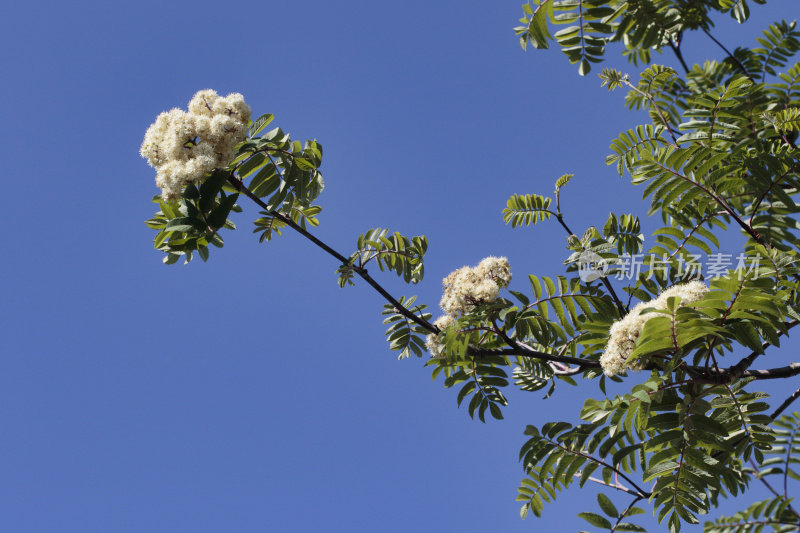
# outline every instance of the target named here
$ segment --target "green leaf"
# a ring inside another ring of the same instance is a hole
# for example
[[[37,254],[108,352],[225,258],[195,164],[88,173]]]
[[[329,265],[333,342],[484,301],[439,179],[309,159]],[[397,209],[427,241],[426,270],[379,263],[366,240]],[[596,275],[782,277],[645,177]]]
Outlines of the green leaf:
[[[615,531],[622,532],[630,532],[643,533],[647,533],[647,529],[641,526],[631,523],[625,522],[621,522],[615,526]]]
[[[201,185],[199,191],[200,198],[198,206],[202,212],[207,212],[212,206],[214,200],[219,193],[222,187],[227,182],[228,174],[225,170],[214,170],[209,177],[205,179]]]
[[[165,228],[167,231],[180,232],[190,232],[196,230],[203,231],[205,226],[202,220],[188,217],[179,217],[171,220],[167,223]]]
[[[582,512],[577,514],[577,516],[582,518],[592,525],[596,527],[607,529],[611,530],[612,525],[607,519],[600,515],[594,513],[586,512]]]
[[[248,188],[252,193],[261,198],[268,196],[277,190],[281,183],[281,178],[272,164],[267,164],[251,179]]]
[[[619,516],[618,510],[616,508],[609,498],[603,493],[598,493],[597,497],[598,503],[600,507],[605,514],[614,518],[618,518]]]
[[[258,135],[263,129],[273,121],[274,117],[272,114],[263,114],[258,118],[251,124],[250,129],[249,136],[254,137]]]
[[[211,227],[216,229],[220,228],[224,225],[231,210],[238,198],[238,194],[232,194],[223,198],[217,207],[213,209],[207,218],[207,222]]]

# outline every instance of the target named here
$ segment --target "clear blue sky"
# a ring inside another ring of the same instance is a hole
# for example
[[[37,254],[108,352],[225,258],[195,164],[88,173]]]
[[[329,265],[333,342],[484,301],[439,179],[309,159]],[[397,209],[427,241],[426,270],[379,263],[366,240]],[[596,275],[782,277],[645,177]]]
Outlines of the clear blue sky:
[[[564,235],[554,226],[519,231],[504,227],[500,213],[510,193],[551,192],[554,179],[569,171],[577,175],[564,194],[564,211],[575,229],[604,222],[609,211],[645,213],[640,194],[603,162],[612,137],[645,119],[623,110],[623,94],[601,90],[595,73],[583,79],[557,50],[521,52],[511,29],[521,14],[519,1],[410,1],[402,2],[76,2],[15,3],[4,7],[0,27],[0,56],[4,69],[1,147],[8,165],[0,205],[4,224],[0,317],[0,529],[11,532],[424,531],[574,531],[580,527],[578,498],[594,499],[591,491],[574,491],[540,520],[519,520],[515,494],[522,472],[517,460],[524,426],[559,418],[575,421],[582,396],[598,389],[565,390],[545,402],[539,393],[511,393],[505,421],[480,424],[456,408],[455,393],[432,381],[421,360],[397,361],[384,342],[380,298],[364,285],[338,289],[334,261],[294,234],[261,246],[249,232],[257,211],[247,204],[224,248],[204,264],[164,266],[143,221],[153,215],[154,173],[137,154],[145,130],[159,112],[185,103],[200,88],[243,93],[255,113],[274,112],[277,124],[298,138],[317,138],[325,149],[320,237],[349,254],[358,234],[375,225],[430,238],[426,278],[421,286],[407,288],[391,276],[379,277],[394,294],[419,294],[421,301],[437,307],[442,276],[489,255],[508,255],[515,277],[512,288],[526,291],[526,274],[562,274]],[[797,14],[793,0],[780,0],[755,9],[756,21],[740,28],[722,19],[717,35],[732,47],[750,41],[768,21]],[[702,35],[690,35],[683,46],[690,62],[706,57],[709,43]]]

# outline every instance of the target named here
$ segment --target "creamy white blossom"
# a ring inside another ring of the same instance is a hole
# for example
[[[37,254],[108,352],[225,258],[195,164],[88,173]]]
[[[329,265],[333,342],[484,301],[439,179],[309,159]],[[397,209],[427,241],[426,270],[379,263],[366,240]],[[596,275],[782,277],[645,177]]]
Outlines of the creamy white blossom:
[[[463,267],[452,272],[443,280],[444,292],[440,305],[446,314],[438,319],[434,324],[442,330],[453,323],[459,316],[470,311],[477,305],[492,302],[498,297],[500,289],[507,287],[511,279],[510,267],[508,261],[505,257],[486,257],[475,267]],[[444,341],[441,335],[429,334],[426,340],[427,347],[432,356],[439,358],[444,356]]]
[[[444,357],[444,342],[443,335],[439,334],[435,334],[431,333],[426,338],[426,346],[432,357],[436,358],[440,358]],[[442,330],[451,325],[456,320],[450,315],[444,315],[436,320],[433,325]]]
[[[644,362],[625,363],[627,359],[631,354],[645,324],[649,319],[660,315],[653,313],[641,314],[644,309],[651,308],[662,310],[667,308],[667,302],[670,297],[681,297],[680,305],[688,305],[702,299],[709,289],[702,281],[692,281],[688,283],[677,285],[665,290],[654,300],[639,303],[623,318],[614,322],[609,331],[609,340],[605,351],[599,360],[606,376],[612,376],[628,370],[642,370]]]
[[[235,92],[223,98],[210,88],[196,93],[189,103],[188,112],[177,108],[160,114],[146,132],[140,153],[157,172],[156,183],[162,190],[164,200],[172,200],[180,197],[184,187],[189,183],[202,181],[211,170],[226,167],[234,157],[236,145],[245,139],[251,111],[241,94]]]
[[[507,287],[511,279],[510,267],[506,258],[488,257],[479,263],[477,267],[463,267],[453,272],[443,280],[444,293],[440,303],[441,308],[449,315],[456,316],[468,312],[478,304],[492,302],[498,297],[500,288]]]
[[[495,257],[491,256],[483,259],[478,265],[477,270],[487,277],[496,281],[499,286],[503,287],[507,287],[511,280],[510,266],[506,257]]]

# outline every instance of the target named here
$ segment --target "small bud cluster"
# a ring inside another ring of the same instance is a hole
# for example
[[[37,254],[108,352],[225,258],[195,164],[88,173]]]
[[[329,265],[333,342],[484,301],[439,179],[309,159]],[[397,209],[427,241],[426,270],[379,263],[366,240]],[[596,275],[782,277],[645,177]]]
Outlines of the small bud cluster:
[[[177,108],[161,113],[147,131],[139,153],[157,170],[156,183],[162,190],[164,200],[178,199],[187,183],[202,181],[207,174],[216,168],[225,168],[234,157],[236,145],[246,138],[251,111],[241,94],[233,93],[221,98],[213,89],[198,91],[191,100],[187,112]]]
[[[453,323],[459,316],[469,312],[478,305],[492,302],[498,297],[500,289],[507,287],[511,279],[510,267],[506,257],[487,257],[480,262],[477,267],[463,267],[451,273],[443,281],[444,293],[439,306],[447,313],[433,324],[442,329]],[[433,357],[442,357],[444,349],[443,339],[438,334],[429,334],[426,343],[429,351]]]
[[[610,336],[605,352],[600,359],[600,363],[606,375],[610,377],[628,370],[642,370],[644,362],[625,362],[634,350],[635,344],[648,320],[659,315],[655,313],[641,314],[644,309],[651,308],[662,310],[667,309],[667,302],[670,297],[681,297],[681,305],[687,305],[698,301],[703,298],[709,289],[703,282],[697,281],[674,286],[664,291],[656,298],[650,301],[637,304],[627,315],[613,324],[609,330]]]

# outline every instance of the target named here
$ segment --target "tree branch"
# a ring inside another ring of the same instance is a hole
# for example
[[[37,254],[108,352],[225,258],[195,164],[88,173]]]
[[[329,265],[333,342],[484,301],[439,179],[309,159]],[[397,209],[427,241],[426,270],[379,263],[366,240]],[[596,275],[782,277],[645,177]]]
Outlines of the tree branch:
[[[551,362],[577,365],[583,368],[601,368],[599,361],[585,359],[566,356],[560,356],[529,349],[517,343],[516,347],[500,349],[488,349],[469,347],[467,353],[473,356],[480,357],[484,356],[488,357],[493,356],[516,356],[533,358]]]
[[[615,532],[623,519],[627,516],[636,503],[643,499],[641,495],[637,495],[637,497],[633,499],[626,509],[620,514],[616,522],[612,528],[611,533]]]
[[[239,193],[244,194],[272,216],[278,219],[305,237],[344,265],[348,266],[391,304],[401,314],[432,333],[440,333],[440,329],[410,311],[392,296],[368,274],[366,269],[350,264],[347,258],[307,231],[284,214],[269,208],[259,197],[254,194],[238,179],[231,173],[228,177],[228,181]]]
[[[544,437],[544,440],[570,454],[582,457],[589,460],[614,472],[621,477],[633,487],[637,491],[638,495],[644,498],[649,498],[652,494],[652,493],[641,488],[628,476],[617,468],[593,456],[583,452],[571,449],[565,446],[560,442]]]
[[[758,356],[762,355],[767,348],[774,345],[768,342],[763,342],[761,351],[754,351],[733,366],[723,369],[716,368],[684,366],[687,373],[692,377],[692,381],[699,383],[714,384],[728,384],[743,378],[766,379],[777,379],[791,377],[800,373],[800,363],[791,363],[787,366],[761,370],[748,370]],[[800,320],[794,319],[783,324],[787,332],[779,331],[776,336],[787,335],[789,330],[800,324]],[[653,369],[651,364],[645,368]]]
[[[617,295],[612,286],[605,276],[599,278],[616,304],[620,318],[624,317],[628,312]],[[557,220],[567,233],[569,235],[575,235],[567,225],[563,219],[563,217],[559,208],[559,212],[556,216]]]
[[[680,33],[675,41],[670,39],[669,44],[675,55],[681,64],[683,68],[685,73],[688,75],[689,69],[683,57],[680,49],[681,39]]]
[[[595,483],[624,492],[637,497],[637,501],[642,498],[641,494],[619,483],[611,484],[607,483],[601,479],[593,477],[588,477],[588,481]],[[575,474],[574,473],[574,477],[580,477],[583,475],[579,472]]]
[[[726,54],[737,66],[747,78],[754,82],[755,81],[745,67],[724,45],[710,34],[710,32],[705,28],[701,27],[701,30],[716,44],[723,50]]]
[[[800,388],[799,388],[793,392],[770,416],[771,419],[774,420],[786,409],[800,396]]]

